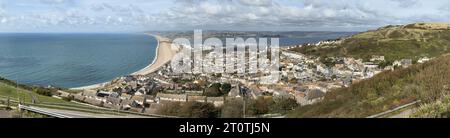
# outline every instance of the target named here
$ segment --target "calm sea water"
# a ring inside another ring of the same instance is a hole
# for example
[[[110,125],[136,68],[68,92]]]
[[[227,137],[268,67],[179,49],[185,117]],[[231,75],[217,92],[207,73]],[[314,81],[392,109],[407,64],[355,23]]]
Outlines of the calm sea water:
[[[0,76],[13,80],[17,80],[21,83],[45,86],[49,85],[68,88],[84,86],[106,82],[120,76],[128,75],[145,67],[153,61],[157,44],[157,40],[150,36],[142,34],[0,34]],[[329,39],[333,39],[354,34],[352,33],[302,32],[282,33],[282,35],[287,37],[280,37],[280,46],[308,43],[313,43]]]
[[[142,34],[0,34],[0,76],[13,80],[17,80],[22,83],[45,86],[50,85],[69,88],[90,85],[109,81],[119,76],[130,74],[147,66],[153,61],[157,44],[156,39],[150,36]]]

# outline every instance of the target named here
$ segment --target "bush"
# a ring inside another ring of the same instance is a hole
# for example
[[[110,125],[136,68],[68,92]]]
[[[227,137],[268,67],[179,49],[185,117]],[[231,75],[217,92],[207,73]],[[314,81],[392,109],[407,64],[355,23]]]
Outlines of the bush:
[[[184,117],[201,118],[214,118],[218,117],[218,109],[215,108],[213,104],[209,103],[193,102],[187,102],[181,107],[180,111],[180,115]]]
[[[33,87],[33,92],[35,92],[40,95],[48,96],[52,96],[52,91],[53,90],[44,88],[36,87],[34,89]]]
[[[218,117],[219,110],[218,109],[214,107],[214,105],[210,103],[192,102],[180,103],[182,102],[167,102],[160,108],[157,111],[158,114],[173,116],[183,117],[196,118],[214,118]]]
[[[62,97],[62,99],[69,102],[75,99],[74,98],[71,94],[69,97]]]
[[[434,102],[441,99],[442,95],[449,94],[450,90],[446,88],[450,83],[450,79],[447,78],[450,76],[450,55],[445,55],[423,64],[414,65],[405,69],[400,69],[393,71],[389,71],[381,73],[369,79],[358,82],[346,88],[335,89],[327,92],[322,102],[311,105],[299,107],[289,116],[296,117],[365,117],[385,111],[417,100],[422,100],[422,102],[427,103]]]
[[[222,84],[220,83],[213,83],[210,87],[206,88],[204,94],[202,95],[210,97],[216,97],[223,96],[229,93],[231,89],[231,84],[227,83]]]
[[[242,118],[243,116],[243,103],[242,99],[227,99],[222,107],[221,112],[221,117],[224,118]]]

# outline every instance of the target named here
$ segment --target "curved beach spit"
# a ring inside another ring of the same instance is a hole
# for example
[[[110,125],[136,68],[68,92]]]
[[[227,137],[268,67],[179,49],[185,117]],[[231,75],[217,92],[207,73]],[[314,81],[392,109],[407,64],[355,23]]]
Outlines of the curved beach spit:
[[[146,67],[136,72],[131,74],[132,75],[146,75],[152,73],[156,71],[167,63],[171,61],[171,60],[175,55],[178,51],[178,48],[172,48],[170,39],[160,36],[151,34],[147,34],[156,38],[158,42],[155,58],[151,64],[150,64]],[[105,85],[110,82],[105,82],[103,83],[86,86],[74,88],[70,89],[77,90],[94,89],[99,88],[105,86]]]
[[[154,72],[163,66],[167,63],[170,62],[173,57],[177,54],[178,50],[177,48],[173,48],[171,45],[171,43],[170,39],[156,35],[151,35],[154,36],[158,41],[158,47],[156,53],[156,57],[153,62],[153,63],[143,69],[140,70],[132,74],[133,75],[146,75]]]

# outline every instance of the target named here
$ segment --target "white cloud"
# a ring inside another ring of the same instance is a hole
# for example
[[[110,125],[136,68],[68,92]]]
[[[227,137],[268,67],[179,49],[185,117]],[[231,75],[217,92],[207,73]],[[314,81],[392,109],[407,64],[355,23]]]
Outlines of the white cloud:
[[[0,31],[10,28],[18,30],[53,30],[76,31],[80,30],[97,31],[135,31],[169,29],[225,29],[248,30],[349,30],[373,28],[388,24],[396,24],[420,21],[434,21],[449,22],[450,11],[447,6],[450,2],[442,0],[427,1],[423,0],[337,0],[330,1],[326,0],[211,0],[174,0],[170,1],[162,0],[151,1],[143,0],[93,0],[16,0],[0,6]]]
[[[240,0],[240,2],[246,5],[253,6],[269,6],[273,4],[272,1],[273,0]]]

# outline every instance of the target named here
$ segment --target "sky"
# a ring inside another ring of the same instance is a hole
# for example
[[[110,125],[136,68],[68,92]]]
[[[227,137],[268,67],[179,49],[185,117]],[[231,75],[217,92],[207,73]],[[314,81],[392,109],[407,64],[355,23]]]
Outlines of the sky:
[[[271,31],[362,31],[392,24],[404,24],[416,22],[450,22],[450,1],[446,0],[0,0],[0,32],[131,32],[154,31],[181,30],[189,31],[194,29],[213,30]]]

